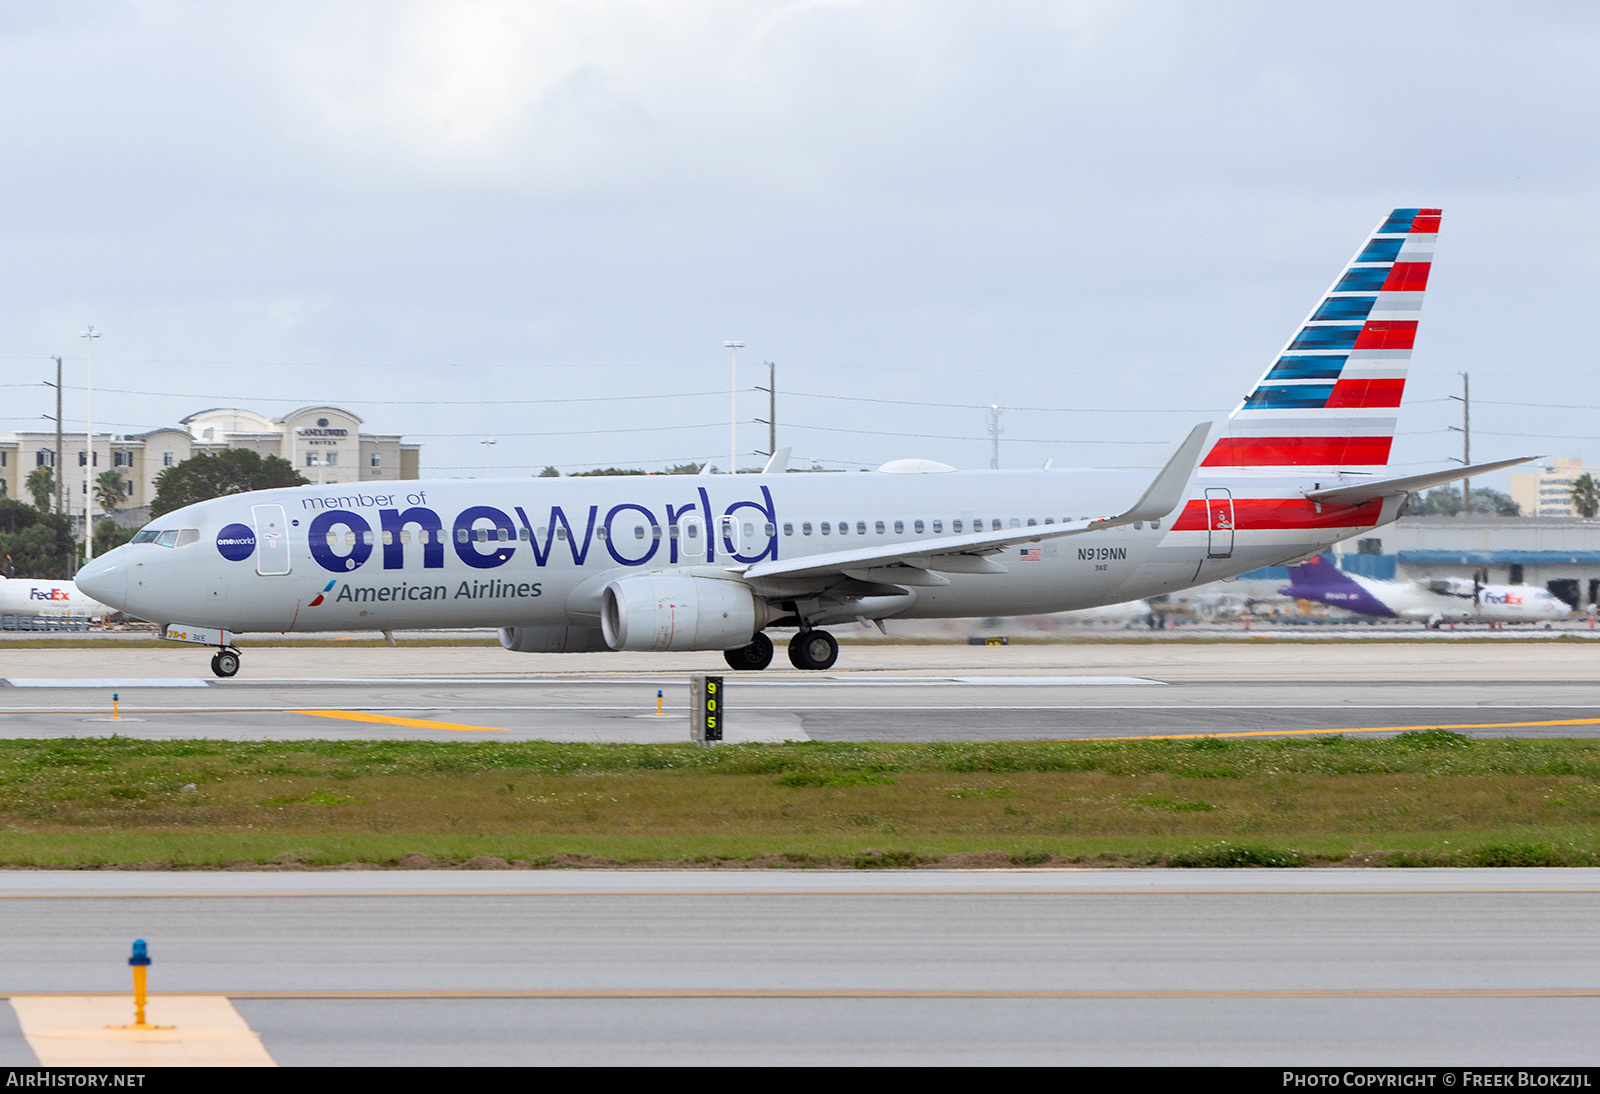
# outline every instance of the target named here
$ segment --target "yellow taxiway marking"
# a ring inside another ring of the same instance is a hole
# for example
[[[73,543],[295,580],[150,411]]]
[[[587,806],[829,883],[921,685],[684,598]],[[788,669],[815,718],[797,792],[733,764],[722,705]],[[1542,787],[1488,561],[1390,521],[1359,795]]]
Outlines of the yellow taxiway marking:
[[[1600,718],[1473,724],[1439,724],[1321,729],[1244,731],[1184,734],[1073,738],[1065,739],[1077,743],[1105,741],[1182,740],[1194,740],[1214,737],[1222,738],[1305,735],[1354,734],[1361,733],[1422,731],[1440,729],[1449,731],[1483,729],[1600,725]]]
[[[301,715],[399,726],[404,727],[452,731],[491,732],[508,732],[500,727],[487,727],[439,721],[416,719],[352,711],[326,710],[294,710],[287,712]]]
[[[485,1000],[692,999],[1122,999],[1368,999],[1391,998],[1445,999],[1465,998],[1600,998],[1600,988],[1328,989],[1086,989],[1064,990],[1038,989],[706,989],[386,989],[238,991],[215,997],[150,997],[152,1009],[158,1001],[214,999],[226,1005],[227,1000]],[[59,1000],[44,995],[12,996],[15,1007],[49,1001],[106,1002],[119,1017],[130,1007],[127,994],[99,997],[74,996]],[[256,1037],[239,1018],[239,1027],[252,1038]],[[173,1012],[165,1009],[161,1016],[170,1018]]]
[[[11,995],[10,1000],[23,1032],[41,1067],[88,1067],[277,1066],[258,1037],[224,995],[151,995],[147,1005],[147,1022],[174,1028],[136,1030],[116,1027],[133,1021],[133,1000],[129,993],[63,995]]]

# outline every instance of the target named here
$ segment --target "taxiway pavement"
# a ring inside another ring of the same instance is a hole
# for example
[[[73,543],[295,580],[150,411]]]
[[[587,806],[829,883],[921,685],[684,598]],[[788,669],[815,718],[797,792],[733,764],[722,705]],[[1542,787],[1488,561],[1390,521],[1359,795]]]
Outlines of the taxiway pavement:
[[[247,648],[241,675],[225,681],[203,674],[202,650],[0,649],[0,732],[13,737],[105,736],[248,739],[423,738],[667,742],[687,739],[688,676],[697,671],[725,675],[729,740],[1006,740],[1218,734],[1386,733],[1441,726],[1480,736],[1590,736],[1600,732],[1600,649],[1589,644],[1370,642],[1326,644],[1082,644],[1039,646],[846,646],[835,669],[813,674],[776,666],[760,673],[734,673],[714,654],[537,656],[477,647],[365,649]],[[656,715],[658,690],[666,715]]]
[[[128,940],[150,941],[153,991],[227,997],[278,1064],[889,1063],[1594,1065],[1593,1013],[1600,1002],[1600,941],[1590,928],[1600,910],[1600,884],[1589,870],[1317,870],[1276,871],[568,871],[209,874],[18,872],[0,875],[0,962],[9,996],[126,991]],[[0,1005],[0,1063],[34,1062],[8,1008]]]

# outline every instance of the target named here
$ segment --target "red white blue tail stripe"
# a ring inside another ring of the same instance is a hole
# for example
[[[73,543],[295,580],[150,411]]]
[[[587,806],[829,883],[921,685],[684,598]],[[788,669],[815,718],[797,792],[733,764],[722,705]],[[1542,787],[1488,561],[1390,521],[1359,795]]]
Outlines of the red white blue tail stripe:
[[[1395,209],[1371,235],[1254,388],[1230,416],[1228,426],[1203,462],[1205,467],[1327,469],[1380,467],[1387,464],[1440,221],[1440,209]]]

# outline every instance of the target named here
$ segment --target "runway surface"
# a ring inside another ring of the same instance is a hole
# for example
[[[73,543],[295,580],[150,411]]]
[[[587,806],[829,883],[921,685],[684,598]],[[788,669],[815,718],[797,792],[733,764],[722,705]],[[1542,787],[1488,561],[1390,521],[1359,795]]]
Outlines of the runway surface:
[[[129,939],[150,940],[152,991],[225,996],[279,1064],[922,1063],[1593,1065],[1599,1053],[1591,1032],[1600,996],[1600,884],[1590,871],[1325,870],[1285,871],[477,872],[245,874],[15,873],[0,875],[0,955],[8,995],[125,991]],[[0,1006],[0,1063],[35,1062],[9,1008]]]
[[[728,740],[995,740],[1243,734],[1386,733],[1440,726],[1482,736],[1592,736],[1600,731],[1600,649],[1583,644],[1370,642],[1332,644],[1131,645],[846,647],[836,668],[816,674],[775,667],[761,673],[733,673],[715,654],[528,656],[481,648],[402,649],[247,649],[242,675],[226,681],[202,674],[204,650],[0,650],[0,732],[12,737],[125,736],[160,738],[299,739],[322,738],[509,739],[666,742],[687,739],[688,676],[697,670],[726,676]],[[655,715],[659,690],[665,715]]]

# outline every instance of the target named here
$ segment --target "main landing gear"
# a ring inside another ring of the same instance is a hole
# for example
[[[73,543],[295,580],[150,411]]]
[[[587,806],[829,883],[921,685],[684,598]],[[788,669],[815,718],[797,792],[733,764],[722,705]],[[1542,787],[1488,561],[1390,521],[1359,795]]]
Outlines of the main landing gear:
[[[758,671],[766,668],[772,662],[774,651],[773,643],[765,633],[757,632],[749,645],[736,649],[724,651],[724,657],[729,666],[736,670]]]
[[[211,658],[211,669],[216,676],[223,678],[230,678],[238,673],[240,665],[240,655],[238,650],[231,647],[223,647]]]
[[[788,647],[788,658],[796,668],[806,670],[823,670],[834,666],[838,656],[838,643],[829,632],[814,629],[799,633],[790,640]],[[774,650],[772,641],[766,634],[757,632],[749,645],[724,652],[725,660],[732,669],[743,671],[757,671],[767,668],[773,660]]]
[[[838,657],[838,643],[829,632],[813,629],[800,632],[791,639],[788,648],[789,658],[794,667],[804,670],[824,670],[833,666]]]

